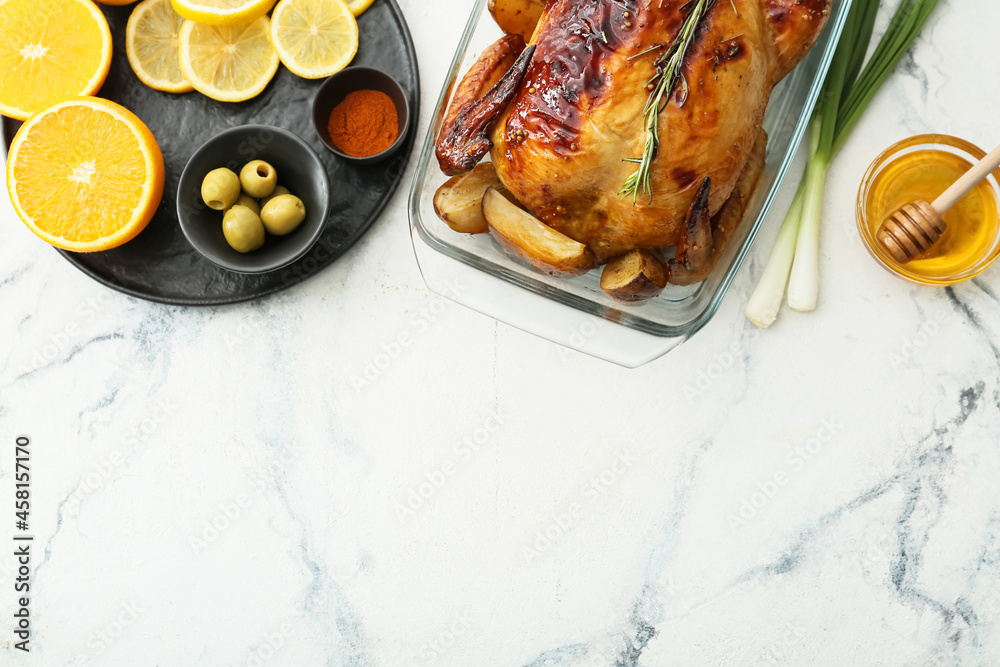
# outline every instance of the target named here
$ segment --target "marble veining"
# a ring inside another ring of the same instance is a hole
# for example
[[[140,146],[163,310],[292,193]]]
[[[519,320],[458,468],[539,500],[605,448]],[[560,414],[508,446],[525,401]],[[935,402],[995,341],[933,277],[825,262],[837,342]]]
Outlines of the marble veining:
[[[820,308],[809,316],[785,311],[772,329],[761,333],[742,316],[792,193],[786,191],[716,318],[687,345],[644,368],[628,372],[501,325],[427,292],[413,259],[402,191],[373,230],[336,265],[297,287],[257,303],[209,309],[174,308],[137,301],[94,284],[22,228],[3,197],[0,213],[0,437],[5,444],[26,433],[33,442],[32,652],[15,651],[9,630],[0,630],[0,665],[306,666],[515,665],[530,667],[741,665],[994,665],[1000,663],[1000,268],[949,289],[920,288],[893,278],[870,259],[856,233],[853,216],[857,186],[867,166],[886,145],[915,133],[946,131],[988,148],[997,142],[990,113],[1000,95],[988,81],[1000,5],[942,0],[930,26],[878,97],[833,166],[823,224]],[[399,0],[413,31],[423,75],[425,129],[471,1]],[[12,617],[14,562],[6,548],[0,557],[0,616]],[[0,508],[13,498],[13,453],[0,446]]]

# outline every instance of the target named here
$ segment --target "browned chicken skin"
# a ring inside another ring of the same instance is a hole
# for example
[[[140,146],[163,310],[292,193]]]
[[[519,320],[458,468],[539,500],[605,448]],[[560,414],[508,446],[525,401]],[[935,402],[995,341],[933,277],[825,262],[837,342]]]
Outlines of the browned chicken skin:
[[[622,159],[641,157],[644,143],[643,112],[659,49],[640,54],[673,41],[690,9],[690,0],[549,0],[529,47],[516,62],[511,54],[517,38],[507,37],[486,53],[477,73],[466,76],[438,142],[438,158],[448,173],[468,170],[491,149],[492,160],[503,185],[532,213],[549,226],[590,247],[602,262],[635,249],[678,246],[679,263],[698,259],[700,267],[673,265],[671,282],[684,283],[705,277],[705,256],[713,266],[732,229],[714,238],[709,218],[717,214],[733,193],[752,154],[756,155],[754,183],[759,179],[763,150],[762,120],[773,86],[803,58],[827,20],[831,0],[717,0],[703,19],[682,68],[688,95],[679,86],[659,117],[659,149],[652,166],[652,194],[641,190],[636,200],[619,192],[636,165]],[[740,200],[750,198],[741,189]]]

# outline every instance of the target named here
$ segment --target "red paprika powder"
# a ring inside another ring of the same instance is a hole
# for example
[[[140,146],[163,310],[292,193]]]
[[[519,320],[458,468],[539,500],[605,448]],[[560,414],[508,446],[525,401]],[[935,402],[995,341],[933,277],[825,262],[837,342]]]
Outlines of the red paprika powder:
[[[329,122],[329,131],[332,143],[342,152],[353,157],[366,157],[378,154],[390,148],[399,136],[399,120],[395,105],[389,96],[381,91],[369,90],[360,90],[349,94],[342,102],[333,109]]]

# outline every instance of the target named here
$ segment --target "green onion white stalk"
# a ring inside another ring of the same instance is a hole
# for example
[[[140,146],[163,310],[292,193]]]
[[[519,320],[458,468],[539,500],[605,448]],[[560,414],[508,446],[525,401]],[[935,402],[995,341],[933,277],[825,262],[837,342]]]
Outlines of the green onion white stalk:
[[[766,328],[775,322],[787,284],[789,306],[797,310],[808,311],[815,309],[818,293],[818,255],[819,227],[826,176],[831,163],[860,119],[875,94],[905,54],[937,4],[939,0],[903,0],[863,71],[861,67],[869,46],[879,4],[878,0],[854,0],[832,63],[818,108],[811,122],[809,160],[805,175],[782,227],[761,279],[748,304],[746,317],[758,326]]]

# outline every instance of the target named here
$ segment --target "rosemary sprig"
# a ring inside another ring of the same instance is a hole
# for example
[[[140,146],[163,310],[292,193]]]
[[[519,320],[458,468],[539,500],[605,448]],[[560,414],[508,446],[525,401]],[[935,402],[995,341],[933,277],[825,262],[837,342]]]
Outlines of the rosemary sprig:
[[[683,92],[678,105],[683,106],[687,99],[688,85],[682,73],[683,64],[700,22],[714,4],[715,0],[693,0],[691,10],[685,19],[679,34],[666,48],[665,52],[655,61],[656,73],[647,85],[650,95],[644,110],[644,124],[645,140],[642,158],[625,158],[624,161],[639,165],[637,169],[626,181],[619,193],[623,197],[632,196],[635,206],[640,189],[648,192],[651,204],[653,199],[651,183],[651,168],[659,147],[658,119],[678,84],[682,84]],[[661,47],[655,47],[629,58],[634,59]]]

